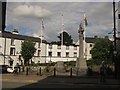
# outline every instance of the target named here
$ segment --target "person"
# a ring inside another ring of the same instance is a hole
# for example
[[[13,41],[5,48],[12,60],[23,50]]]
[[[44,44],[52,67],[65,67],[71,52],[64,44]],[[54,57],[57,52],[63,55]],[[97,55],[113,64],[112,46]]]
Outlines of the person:
[[[19,70],[19,65],[18,62],[14,68],[14,73],[17,74],[18,74]]]
[[[18,71],[16,67],[13,72],[14,74],[18,74]]]
[[[93,72],[91,67],[88,67],[87,71],[87,75],[90,76],[92,76]]]
[[[100,70],[100,82],[105,82],[106,81],[105,78],[106,70],[105,66],[104,61],[101,63]]]

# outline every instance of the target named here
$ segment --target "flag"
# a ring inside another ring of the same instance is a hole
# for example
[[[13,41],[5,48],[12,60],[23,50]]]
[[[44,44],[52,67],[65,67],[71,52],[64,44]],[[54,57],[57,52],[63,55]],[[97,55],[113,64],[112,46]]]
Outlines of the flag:
[[[42,29],[44,29],[44,25],[43,20],[42,18]]]
[[[87,16],[84,16],[84,20],[85,26],[88,26],[88,21],[86,17]]]

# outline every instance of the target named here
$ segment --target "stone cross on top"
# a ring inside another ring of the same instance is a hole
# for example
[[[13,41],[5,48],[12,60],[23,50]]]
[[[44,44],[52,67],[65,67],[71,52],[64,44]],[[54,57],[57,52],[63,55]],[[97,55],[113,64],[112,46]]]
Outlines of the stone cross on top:
[[[83,26],[82,28],[82,23],[80,23],[78,33],[83,34],[84,30]]]

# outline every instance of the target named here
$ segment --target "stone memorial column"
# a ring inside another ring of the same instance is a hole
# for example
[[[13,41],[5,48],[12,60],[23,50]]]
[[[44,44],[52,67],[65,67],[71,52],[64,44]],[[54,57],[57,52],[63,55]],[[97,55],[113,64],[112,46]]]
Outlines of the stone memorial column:
[[[76,65],[77,71],[77,75],[81,76],[82,75],[86,75],[87,67],[86,61],[84,57],[84,44],[83,43],[84,37],[83,33],[84,35],[84,30],[81,25],[82,24],[80,24],[78,32],[79,34],[79,57],[77,58]]]

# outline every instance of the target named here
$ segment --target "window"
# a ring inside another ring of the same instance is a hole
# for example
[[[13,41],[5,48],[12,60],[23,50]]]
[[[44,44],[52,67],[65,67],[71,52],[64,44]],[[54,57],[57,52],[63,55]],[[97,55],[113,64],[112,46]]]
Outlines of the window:
[[[74,52],[74,57],[77,57],[77,52]]]
[[[11,39],[11,45],[14,45],[14,39]]]
[[[57,52],[57,56],[60,57],[61,57],[61,52]]]
[[[49,49],[52,49],[52,45],[49,45]]]
[[[50,51],[49,53],[48,51],[49,57],[52,57],[52,52]]]
[[[40,48],[40,41],[38,44],[38,48]]]
[[[74,50],[77,50],[77,46],[74,46]]]
[[[66,50],[69,50],[69,46],[66,46]]]
[[[90,49],[90,53],[91,55],[91,51]]]
[[[118,14],[118,19],[120,19],[120,14]]]
[[[42,51],[38,50],[38,56],[40,56],[40,52]]]
[[[91,47],[94,45],[90,44],[90,48]]]
[[[61,49],[61,46],[59,45],[56,47],[59,49]]]
[[[69,57],[69,52],[66,52],[66,57]]]
[[[10,48],[10,55],[15,55],[15,48]]]

